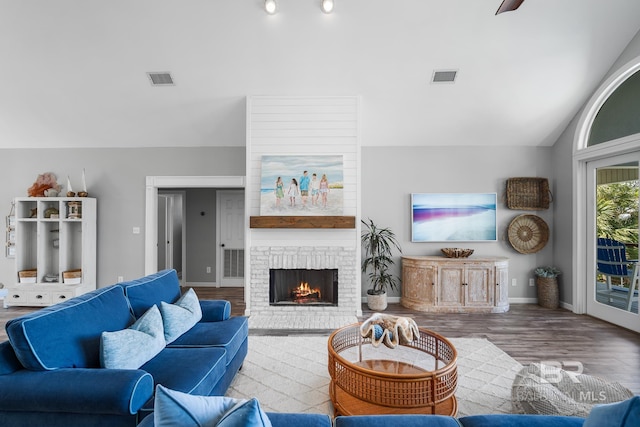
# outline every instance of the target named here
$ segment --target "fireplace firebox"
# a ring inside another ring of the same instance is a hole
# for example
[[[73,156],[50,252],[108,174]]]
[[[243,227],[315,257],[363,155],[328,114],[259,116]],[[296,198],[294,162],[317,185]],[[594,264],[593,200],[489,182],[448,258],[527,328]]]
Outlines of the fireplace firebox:
[[[338,306],[338,269],[269,269],[269,291],[270,305],[321,305]]]

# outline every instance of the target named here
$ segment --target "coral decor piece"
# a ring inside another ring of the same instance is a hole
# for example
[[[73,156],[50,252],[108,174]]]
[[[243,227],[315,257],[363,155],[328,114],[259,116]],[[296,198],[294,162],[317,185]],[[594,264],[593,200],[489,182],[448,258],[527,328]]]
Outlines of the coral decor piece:
[[[375,313],[360,326],[361,335],[365,338],[371,338],[373,347],[377,347],[382,343],[388,347],[393,349],[399,345],[408,344],[419,339],[420,334],[417,324],[412,318],[406,317],[399,317],[391,315],[379,313]]]
[[[52,194],[54,193],[46,190],[53,189],[57,193],[61,190],[61,186],[57,184],[57,179],[55,174],[51,172],[47,172],[39,175],[36,180],[32,186],[28,188],[28,197],[45,197],[45,191],[47,192],[46,194]]]

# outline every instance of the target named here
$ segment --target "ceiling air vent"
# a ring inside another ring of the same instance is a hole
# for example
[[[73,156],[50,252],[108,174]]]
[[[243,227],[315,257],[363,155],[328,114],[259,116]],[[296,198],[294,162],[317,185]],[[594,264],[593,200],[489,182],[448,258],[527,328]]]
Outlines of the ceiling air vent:
[[[435,70],[432,77],[432,83],[454,83],[457,76],[457,70]]]
[[[148,72],[147,75],[149,78],[152,86],[170,86],[175,85],[173,78],[169,72]]]

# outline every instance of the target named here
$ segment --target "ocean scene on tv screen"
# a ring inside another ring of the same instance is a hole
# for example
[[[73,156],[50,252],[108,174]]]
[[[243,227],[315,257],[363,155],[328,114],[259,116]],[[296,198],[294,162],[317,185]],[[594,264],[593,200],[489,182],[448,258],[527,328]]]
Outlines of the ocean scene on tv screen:
[[[496,224],[496,209],[497,197],[495,193],[420,193],[412,195],[412,241],[416,242],[457,241],[491,241],[497,239]]]

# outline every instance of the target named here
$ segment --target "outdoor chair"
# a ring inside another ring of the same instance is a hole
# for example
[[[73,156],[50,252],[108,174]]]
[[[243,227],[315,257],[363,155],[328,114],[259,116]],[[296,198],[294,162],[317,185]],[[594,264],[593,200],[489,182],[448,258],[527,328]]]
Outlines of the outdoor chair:
[[[638,301],[638,297],[636,293],[640,276],[640,271],[637,260],[628,260],[626,256],[626,248],[624,244],[618,241],[607,238],[597,238],[597,273],[601,274],[605,277],[606,289],[597,290],[597,294],[606,297],[611,301],[616,300],[623,303],[625,310],[631,311],[633,301]],[[612,286],[612,278],[619,278],[622,282],[626,278],[629,282],[629,287],[627,291],[624,287]]]

